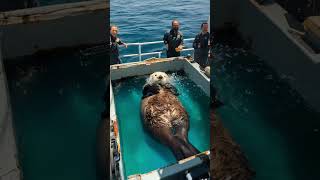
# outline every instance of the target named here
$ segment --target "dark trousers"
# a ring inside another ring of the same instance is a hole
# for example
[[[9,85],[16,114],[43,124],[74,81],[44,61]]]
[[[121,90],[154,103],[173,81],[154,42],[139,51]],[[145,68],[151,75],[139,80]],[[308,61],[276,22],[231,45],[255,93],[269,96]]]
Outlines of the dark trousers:
[[[110,65],[119,64],[121,64],[121,59],[120,61],[119,55],[115,54],[111,54],[110,57]]]
[[[180,56],[180,52],[176,52],[175,50],[167,50],[167,58],[174,57],[179,57]]]
[[[196,49],[194,52],[194,58],[195,62],[197,62],[200,66],[204,68],[204,67],[208,66],[208,62],[207,64],[208,58],[208,53],[209,49]]]

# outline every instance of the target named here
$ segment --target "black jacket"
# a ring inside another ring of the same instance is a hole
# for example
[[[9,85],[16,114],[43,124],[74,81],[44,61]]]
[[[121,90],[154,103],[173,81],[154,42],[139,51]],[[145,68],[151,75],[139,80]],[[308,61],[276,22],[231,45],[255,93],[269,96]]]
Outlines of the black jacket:
[[[110,36],[110,50],[112,55],[119,56],[119,45],[125,44],[120,40],[120,39],[118,40],[120,41],[116,42],[117,37],[115,37],[111,35]]]
[[[179,45],[183,45],[183,35],[180,31],[176,31],[171,29],[170,31],[165,33],[163,38],[164,44],[168,44],[168,51],[175,52],[175,47],[176,49]]]
[[[201,31],[199,34],[197,34],[195,38],[193,43],[193,47],[195,50],[198,49],[207,49],[209,48],[208,43],[210,39],[210,33],[208,32],[204,34],[203,35]]]

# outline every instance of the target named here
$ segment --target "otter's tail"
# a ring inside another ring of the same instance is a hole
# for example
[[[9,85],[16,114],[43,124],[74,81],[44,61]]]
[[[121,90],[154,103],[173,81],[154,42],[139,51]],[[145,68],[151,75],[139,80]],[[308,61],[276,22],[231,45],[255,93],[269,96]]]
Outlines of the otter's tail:
[[[177,160],[181,160],[189,157],[200,153],[200,151],[194,147],[191,143],[185,140],[179,138],[178,137],[176,142],[175,147],[173,150],[173,152]]]

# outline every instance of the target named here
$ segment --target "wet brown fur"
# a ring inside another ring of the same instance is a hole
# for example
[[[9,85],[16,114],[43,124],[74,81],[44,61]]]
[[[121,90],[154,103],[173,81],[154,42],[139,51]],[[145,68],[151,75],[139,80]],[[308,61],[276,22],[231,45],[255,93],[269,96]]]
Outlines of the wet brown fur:
[[[141,105],[141,112],[144,125],[146,129],[150,131],[152,135],[162,143],[170,148],[174,154],[177,160],[180,160],[199,153],[197,149],[189,143],[188,138],[189,123],[189,119],[188,114],[173,91],[171,89],[164,86],[157,85],[159,89],[157,92],[150,96],[143,98]]]

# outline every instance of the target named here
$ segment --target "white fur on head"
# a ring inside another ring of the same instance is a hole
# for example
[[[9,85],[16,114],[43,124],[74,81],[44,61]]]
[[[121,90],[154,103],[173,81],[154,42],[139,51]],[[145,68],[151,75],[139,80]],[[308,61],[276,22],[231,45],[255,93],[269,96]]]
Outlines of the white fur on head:
[[[147,80],[147,84],[153,85],[151,84],[157,84],[164,85],[170,82],[170,78],[169,77],[166,73],[162,72],[155,72],[151,74]]]

